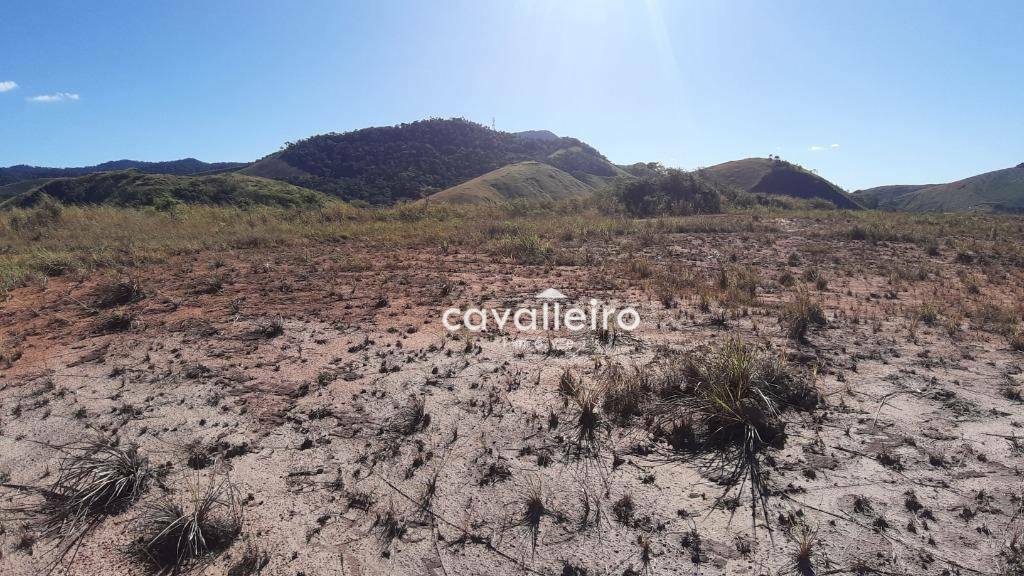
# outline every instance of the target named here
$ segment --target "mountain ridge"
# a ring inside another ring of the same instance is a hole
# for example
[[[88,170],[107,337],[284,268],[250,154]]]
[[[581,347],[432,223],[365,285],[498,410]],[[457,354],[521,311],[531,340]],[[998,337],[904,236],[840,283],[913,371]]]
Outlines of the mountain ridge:
[[[189,157],[177,160],[152,162],[121,159],[90,166],[61,168],[33,166],[23,164],[4,167],[0,167],[0,186],[16,183],[21,181],[48,178],[63,178],[80,176],[95,173],[131,169],[136,169],[146,173],[156,174],[189,175],[207,172],[237,169],[246,166],[248,163],[230,162],[220,162],[208,163]]]
[[[136,169],[119,171],[98,172],[77,177],[50,179],[1,203],[0,208],[19,208],[32,207],[48,197],[69,205],[92,205],[99,204],[129,207],[149,207],[166,208],[178,203],[197,204],[249,204],[285,207],[318,206],[330,200],[321,193],[277,181],[234,173],[198,175],[174,175],[146,173]]]
[[[933,212],[1000,212],[1019,213],[1024,212],[1024,162],[1013,167],[978,174],[949,183],[925,185],[889,185],[854,191],[853,196],[871,208],[888,211]]]
[[[433,118],[395,126],[373,127],[342,133],[319,134],[296,142],[286,143],[284,149],[269,155],[242,169],[241,173],[277,179],[349,200],[380,204],[417,200],[508,165],[526,161],[537,161],[553,166],[591,185],[624,173],[594,148],[576,139],[533,131],[529,137],[498,131],[462,118]]]

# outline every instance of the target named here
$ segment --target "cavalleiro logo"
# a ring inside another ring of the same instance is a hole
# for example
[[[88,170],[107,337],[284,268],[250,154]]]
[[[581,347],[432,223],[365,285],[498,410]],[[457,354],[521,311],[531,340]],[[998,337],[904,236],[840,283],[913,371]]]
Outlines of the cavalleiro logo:
[[[472,331],[483,331],[491,329],[504,330],[508,325],[520,331],[558,331],[562,329],[573,332],[589,330],[594,331],[622,330],[634,331],[641,322],[640,314],[632,307],[618,308],[606,306],[594,298],[581,305],[562,302],[568,298],[557,289],[549,288],[534,296],[539,301],[538,305],[499,309],[480,306],[464,309],[451,307],[443,312],[442,323],[447,330],[454,331],[465,329]]]

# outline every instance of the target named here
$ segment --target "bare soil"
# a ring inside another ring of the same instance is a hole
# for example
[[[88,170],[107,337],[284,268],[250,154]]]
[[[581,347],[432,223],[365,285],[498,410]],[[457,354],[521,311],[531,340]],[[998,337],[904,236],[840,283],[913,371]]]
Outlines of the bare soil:
[[[915,244],[845,240],[832,236],[828,219],[775,218],[776,233],[661,234],[648,241],[626,238],[579,247],[581,266],[526,266],[467,249],[390,249],[358,240],[294,249],[261,248],[189,255],[131,271],[143,297],[122,307],[127,323],[111,326],[89,298],[110,279],[101,274],[51,280],[14,291],[0,309],[0,479],[5,485],[46,486],[60,467],[58,446],[96,435],[134,443],[164,474],[143,499],[182,493],[190,481],[228,476],[243,498],[245,516],[242,537],[195,570],[199,574],[239,576],[247,545],[267,554],[266,575],[354,575],[784,573],[993,574],[1013,568],[1011,543],[1022,503],[1024,353],[1012,349],[1004,327],[993,326],[983,309],[1019,313],[1024,281],[1019,263],[996,254],[965,258],[947,244],[932,252]],[[574,409],[558,392],[566,368],[590,382],[611,362],[645,371],[669,355],[718,346],[734,336],[768,346],[812,380],[823,401],[810,412],[786,412],[785,444],[763,454],[770,490],[768,515],[752,514],[749,488],[723,486],[698,456],[676,452],[636,420],[603,428],[594,455],[571,450]],[[545,288],[558,288],[574,301],[598,300],[640,309],[641,328],[607,343],[590,332],[450,334],[441,327],[441,311],[450,306],[524,304]],[[150,570],[122,552],[137,537],[136,510],[140,504],[100,520],[59,568],[70,574],[146,574]],[[0,537],[0,574],[33,576],[48,568],[51,543],[38,537],[32,519],[7,516]],[[793,292],[786,273],[821,303],[829,323],[811,329],[805,343],[791,340],[777,317]],[[753,297],[739,301],[717,280],[748,271],[759,279]],[[424,399],[426,418],[403,430],[403,414],[415,399]],[[664,277],[694,279],[671,289],[674,300],[666,302]],[[19,491],[0,488],[0,507],[17,501]],[[420,497],[436,478],[433,496],[425,510]],[[801,540],[812,549],[808,563],[798,560]],[[543,511],[528,509],[530,495],[539,493]]]

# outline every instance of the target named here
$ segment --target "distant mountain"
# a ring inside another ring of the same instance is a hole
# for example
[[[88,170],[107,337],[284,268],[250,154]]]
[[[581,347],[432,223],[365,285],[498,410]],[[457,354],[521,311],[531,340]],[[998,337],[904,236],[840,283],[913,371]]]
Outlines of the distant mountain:
[[[429,196],[425,201],[458,204],[474,204],[497,203],[520,200],[541,201],[548,200],[553,201],[591,196],[594,188],[569,174],[550,165],[534,161],[525,161],[500,168],[468,181]]]
[[[396,126],[368,128],[345,133],[334,133],[315,136],[293,143],[243,169],[240,173],[276,179],[331,194],[345,200],[360,200],[376,204],[387,204],[403,200],[415,200],[467,181],[507,165],[528,161],[540,162],[557,168],[590,185],[624,174],[595,149],[576,139],[532,132],[529,136],[497,131],[463,119],[431,119]]]
[[[558,136],[552,132],[547,130],[529,130],[514,133],[518,136],[522,138],[539,140],[550,141],[558,140]]]
[[[918,191],[922,189],[934,186],[934,184],[926,184],[924,185],[889,185],[856,191],[851,194],[855,199],[867,208],[887,210],[895,209],[898,204],[897,199],[901,196]]]
[[[749,158],[727,162],[698,170],[698,174],[718,184],[757,194],[782,195],[805,199],[822,199],[833,203],[837,208],[854,210],[864,208],[838,186],[823,178],[794,164],[779,159],[761,158]]]
[[[72,177],[101,172],[130,169],[135,169],[143,172],[157,174],[186,175],[208,172],[230,170],[244,167],[245,163],[222,162],[218,163],[206,163],[191,157],[179,160],[155,162],[149,162],[129,160],[121,160],[106,162],[95,166],[64,168],[38,167],[25,165],[18,165],[0,169],[0,186],[22,181],[46,178],[59,178]]]
[[[922,212],[954,212],[971,211],[1024,213],[1024,162],[1014,167],[981,174],[951,183],[932,185],[885,186],[856,191],[852,195],[867,206],[884,210]]]
[[[2,203],[0,207],[30,207],[48,196],[68,205],[101,204],[132,207],[167,206],[178,202],[201,204],[250,204],[286,207],[322,205],[328,198],[321,193],[273,180],[231,173],[197,176],[182,176],[146,173],[132,169],[121,171],[105,172],[70,178],[48,180]]]

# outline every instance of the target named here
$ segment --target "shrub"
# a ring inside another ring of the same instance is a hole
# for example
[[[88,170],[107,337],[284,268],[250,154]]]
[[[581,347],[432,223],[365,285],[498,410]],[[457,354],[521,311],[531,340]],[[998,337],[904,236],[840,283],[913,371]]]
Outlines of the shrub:
[[[613,193],[629,214],[641,217],[673,215],[687,215],[716,213],[721,212],[721,198],[718,187],[694,173],[671,169],[659,174],[620,183]]]
[[[12,211],[9,222],[12,229],[24,232],[32,232],[58,223],[62,219],[63,207],[60,202],[48,195],[42,193],[31,208]]]

